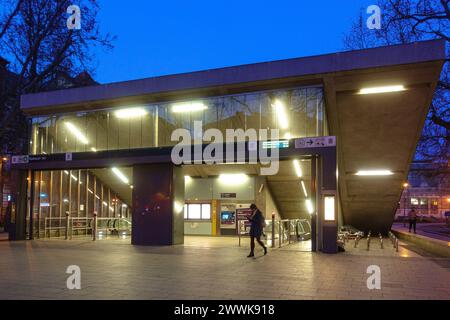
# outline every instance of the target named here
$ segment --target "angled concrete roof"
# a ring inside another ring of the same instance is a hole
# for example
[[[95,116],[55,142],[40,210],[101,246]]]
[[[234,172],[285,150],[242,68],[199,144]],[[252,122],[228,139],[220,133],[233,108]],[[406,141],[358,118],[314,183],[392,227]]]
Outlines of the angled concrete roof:
[[[163,101],[181,97],[185,98],[189,95],[212,95],[232,93],[272,87],[276,84],[281,85],[303,80],[307,83],[321,83],[323,79],[318,75],[340,72],[418,63],[445,59],[445,41],[436,40],[409,44],[338,53],[245,65],[187,73],[171,75],[64,90],[26,95],[22,95],[21,106],[25,113],[33,114],[64,109],[96,108],[104,105],[113,106],[119,103],[140,103],[154,101]]]

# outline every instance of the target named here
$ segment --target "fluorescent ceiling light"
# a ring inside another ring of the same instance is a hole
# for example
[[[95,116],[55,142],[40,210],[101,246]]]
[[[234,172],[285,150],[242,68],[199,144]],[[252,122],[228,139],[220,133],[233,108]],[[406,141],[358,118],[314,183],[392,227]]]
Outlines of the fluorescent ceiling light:
[[[115,174],[123,183],[128,184],[129,184],[129,179],[118,169],[114,167],[113,169],[112,167],[112,170]]]
[[[189,176],[188,176],[183,177],[185,178],[185,183],[188,184],[192,182],[192,178]]]
[[[313,214],[314,212],[314,210],[312,202],[310,199],[307,199],[306,202],[306,206],[309,214]]]
[[[97,152],[97,149],[93,147],[92,146],[91,151],[96,152]]]
[[[387,176],[395,174],[392,171],[388,170],[361,170],[356,173],[357,176]]]
[[[292,137],[290,133],[286,133],[284,136],[284,138],[289,140],[293,138]]]
[[[177,113],[184,113],[200,111],[207,109],[207,106],[200,102],[188,102],[186,103],[180,103],[174,104],[172,108],[172,112]]]
[[[66,127],[70,130],[73,135],[82,143],[84,144],[88,144],[89,142],[86,137],[86,136],[82,134],[80,130],[73,125],[73,124],[69,122],[65,122]]]
[[[293,162],[296,174],[300,179],[303,175],[302,169],[301,169],[299,160],[294,160]]]
[[[120,119],[129,119],[136,118],[147,115],[148,113],[146,109],[142,108],[128,108],[126,109],[122,109],[115,111],[115,116]]]
[[[71,178],[76,181],[78,181],[78,178],[72,174],[70,174]],[[64,173],[67,175],[69,175],[69,171],[65,170]],[[82,184],[81,181],[80,184]]]
[[[304,181],[302,180],[301,182],[302,188],[306,199],[308,196],[305,185]]]
[[[283,129],[288,129],[289,127],[289,123],[285,108],[284,104],[279,100],[276,100],[274,105],[272,106],[275,108],[277,115],[279,123],[280,128]]]
[[[221,174],[219,177],[219,181],[225,184],[236,185],[245,183],[248,180],[248,176],[245,174]]]
[[[364,88],[359,91],[359,94],[377,94],[382,93],[397,92],[404,91],[407,89],[402,85],[398,85],[394,86],[375,87],[369,88]]]

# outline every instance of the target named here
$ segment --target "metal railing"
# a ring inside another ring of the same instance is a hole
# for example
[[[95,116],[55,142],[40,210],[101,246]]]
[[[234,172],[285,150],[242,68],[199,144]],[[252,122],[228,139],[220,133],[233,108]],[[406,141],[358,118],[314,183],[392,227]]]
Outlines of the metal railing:
[[[73,238],[75,232],[78,236],[82,230],[85,236],[91,234],[94,241],[97,239],[98,235],[108,234],[122,236],[124,233],[129,234],[131,230],[131,221],[125,218],[98,218],[94,213],[94,217],[90,218],[82,217],[71,217],[66,213],[66,217],[50,218],[45,218],[44,229],[44,236],[50,238],[56,233],[56,237],[63,237],[67,240]]]
[[[306,219],[287,219],[277,220],[274,219],[270,220],[266,220],[266,225],[263,232],[268,243],[272,248],[276,247],[276,243],[278,239],[278,247],[280,248],[285,245],[310,239],[311,235],[311,223]],[[241,239],[245,236],[249,236],[249,224],[244,220],[238,221],[238,228],[239,246],[241,246]]]

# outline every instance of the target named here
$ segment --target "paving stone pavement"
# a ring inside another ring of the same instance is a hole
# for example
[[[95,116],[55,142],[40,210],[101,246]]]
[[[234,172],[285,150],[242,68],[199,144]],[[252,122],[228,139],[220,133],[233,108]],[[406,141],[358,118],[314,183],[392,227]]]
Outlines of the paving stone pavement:
[[[128,240],[111,240],[94,242],[87,240],[42,240],[23,242],[0,242],[0,299],[203,299],[249,299],[253,300],[282,299],[308,300],[325,299],[450,299],[450,259],[426,257],[409,250],[404,243],[397,254],[385,238],[385,249],[378,248],[375,238],[371,250],[367,251],[363,239],[356,250],[350,242],[347,252],[334,255],[306,252],[297,244],[281,248],[271,249],[266,257],[259,251],[256,259],[247,259],[248,250],[246,238],[243,247],[239,247],[235,238],[186,237],[184,245],[168,247],[141,247],[131,246]],[[66,286],[67,277],[66,270],[69,265],[78,265],[81,269],[81,290],[68,290]],[[381,290],[368,290],[366,283],[369,276],[366,272],[369,265],[378,265],[381,269]]]

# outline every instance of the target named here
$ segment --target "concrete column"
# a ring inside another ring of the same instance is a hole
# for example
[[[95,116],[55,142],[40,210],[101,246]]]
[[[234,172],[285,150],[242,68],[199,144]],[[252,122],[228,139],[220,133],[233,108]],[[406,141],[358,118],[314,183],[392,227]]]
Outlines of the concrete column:
[[[158,245],[169,245],[182,244],[184,241],[184,178],[181,167],[177,167],[172,164],[146,164],[144,165],[135,165],[133,169],[133,187],[132,230],[132,244],[149,246]]]

